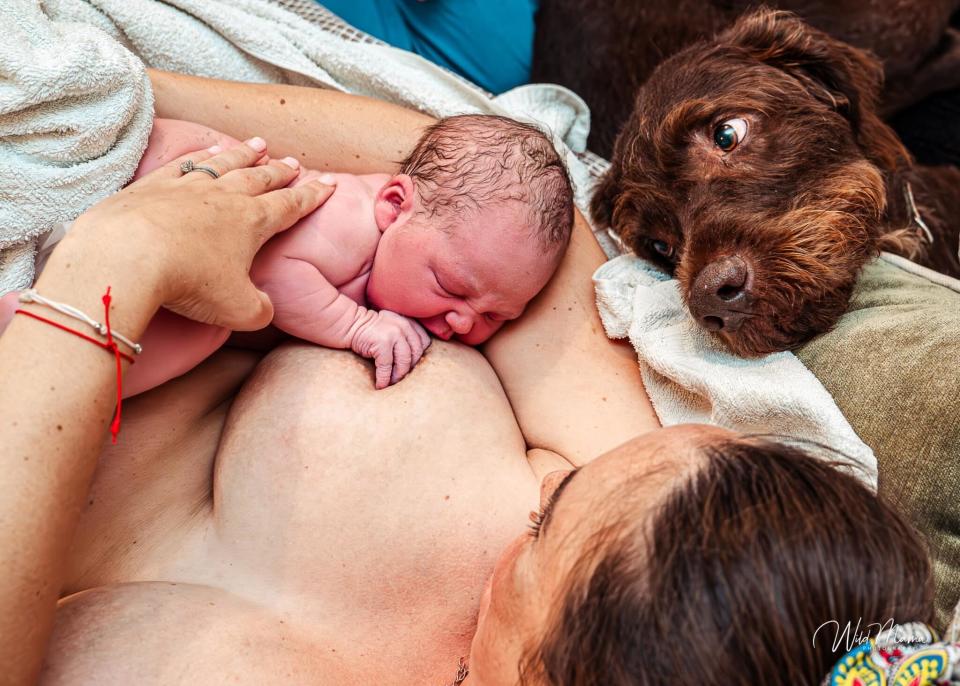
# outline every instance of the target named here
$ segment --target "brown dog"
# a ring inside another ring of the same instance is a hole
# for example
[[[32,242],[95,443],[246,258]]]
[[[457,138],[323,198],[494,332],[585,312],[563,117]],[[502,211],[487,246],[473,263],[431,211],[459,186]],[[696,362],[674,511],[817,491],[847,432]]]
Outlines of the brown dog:
[[[957,246],[960,217],[960,170],[916,167],[894,133],[879,118],[875,108],[883,76],[879,61],[784,12],[762,10],[745,15],[714,39],[692,45],[662,62],[642,85],[633,110],[617,140],[610,168],[593,198],[593,218],[612,227],[636,252],[674,271],[692,313],[707,328],[720,334],[737,354],[753,355],[788,349],[831,327],[845,310],[859,269],[880,250],[892,250],[960,276]]]
[[[540,0],[533,58],[533,81],[562,83],[583,96],[592,112],[589,148],[609,159],[615,138],[633,109],[635,93],[657,66],[667,58],[695,42],[713,37],[759,4],[757,0]],[[879,109],[886,116],[937,90],[960,88],[960,0],[765,0],[773,8],[794,12],[810,25],[878,57],[884,65],[885,85]]]

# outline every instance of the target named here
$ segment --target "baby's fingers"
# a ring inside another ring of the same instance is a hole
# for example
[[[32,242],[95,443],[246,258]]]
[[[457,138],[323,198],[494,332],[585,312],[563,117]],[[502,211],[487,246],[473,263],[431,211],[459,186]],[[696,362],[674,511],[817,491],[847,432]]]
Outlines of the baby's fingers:
[[[393,368],[393,351],[392,347],[388,347],[374,357],[375,369],[375,388],[379,390],[385,388],[390,385]]]
[[[430,346],[432,339],[426,329],[417,321],[413,320],[412,323],[413,327],[417,334],[422,344],[422,351],[424,351]]]
[[[425,347],[421,338],[415,327],[415,323],[411,321],[411,326],[404,331],[404,337],[412,355],[410,368],[416,365],[422,356]]]
[[[393,372],[389,380],[390,384],[396,383],[408,374],[414,363],[414,354],[409,343],[405,338],[401,338],[395,343],[393,351],[394,362],[393,367]]]

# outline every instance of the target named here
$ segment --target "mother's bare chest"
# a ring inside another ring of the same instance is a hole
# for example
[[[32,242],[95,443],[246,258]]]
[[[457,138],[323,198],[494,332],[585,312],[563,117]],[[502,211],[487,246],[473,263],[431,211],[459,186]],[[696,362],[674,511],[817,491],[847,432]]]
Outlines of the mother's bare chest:
[[[526,461],[525,445],[497,380],[478,354],[460,347],[436,345],[407,380],[385,391],[374,391],[369,363],[348,353],[299,345],[276,353],[237,400],[224,432],[214,478],[217,534],[231,563],[268,580],[272,598],[306,615],[342,612],[356,618],[396,619],[396,628],[434,613],[437,621],[449,621],[474,605],[500,551],[525,528],[526,515],[535,502],[537,487]]]
[[[239,393],[227,417],[213,468],[214,501],[208,517],[181,545],[168,524],[141,538],[136,549],[150,551],[109,578],[100,589],[66,601],[60,614],[61,641],[50,664],[70,670],[96,669],[95,683],[132,683],[127,675],[164,675],[158,683],[204,683],[203,676],[254,675],[252,683],[443,683],[452,679],[457,659],[468,651],[481,594],[500,550],[525,529],[526,513],[535,505],[537,486],[526,461],[524,443],[496,377],[478,353],[456,344],[436,344],[412,375],[388,391],[373,391],[370,366],[350,353],[305,345],[289,346],[269,355]],[[180,462],[164,460],[163,473],[183,470]]]

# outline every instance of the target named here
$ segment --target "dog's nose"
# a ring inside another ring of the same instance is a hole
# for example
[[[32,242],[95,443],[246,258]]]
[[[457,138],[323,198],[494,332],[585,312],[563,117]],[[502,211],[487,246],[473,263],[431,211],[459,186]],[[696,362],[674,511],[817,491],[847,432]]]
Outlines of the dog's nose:
[[[689,299],[689,306],[692,313],[704,327],[711,331],[723,330],[733,332],[739,329],[743,322],[752,315],[749,309],[753,299],[750,286],[752,281],[751,267],[742,257],[736,255],[725,257],[706,265],[697,275],[693,282]]]

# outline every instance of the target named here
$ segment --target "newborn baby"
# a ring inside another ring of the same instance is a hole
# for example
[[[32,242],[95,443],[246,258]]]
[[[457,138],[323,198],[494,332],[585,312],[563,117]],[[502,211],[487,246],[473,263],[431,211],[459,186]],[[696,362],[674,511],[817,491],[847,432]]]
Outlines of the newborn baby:
[[[484,342],[507,321],[518,317],[555,271],[570,236],[573,218],[572,189],[563,163],[546,136],[533,127],[497,116],[465,115],[444,119],[429,128],[396,174],[332,175],[337,190],[323,206],[269,241],[257,255],[251,269],[251,280],[271,297],[275,310],[273,325],[288,333],[326,347],[349,349],[374,361],[377,389],[399,381],[410,371],[431,341],[427,331],[445,340],[455,338],[471,346]],[[226,329],[200,324],[161,309],[142,338],[144,351],[124,380],[124,396],[134,395],[187,371],[220,347],[231,333]],[[141,175],[186,152],[217,143],[226,147],[237,142],[200,125],[158,119],[137,175]],[[320,176],[319,172],[303,169],[294,185]]]

